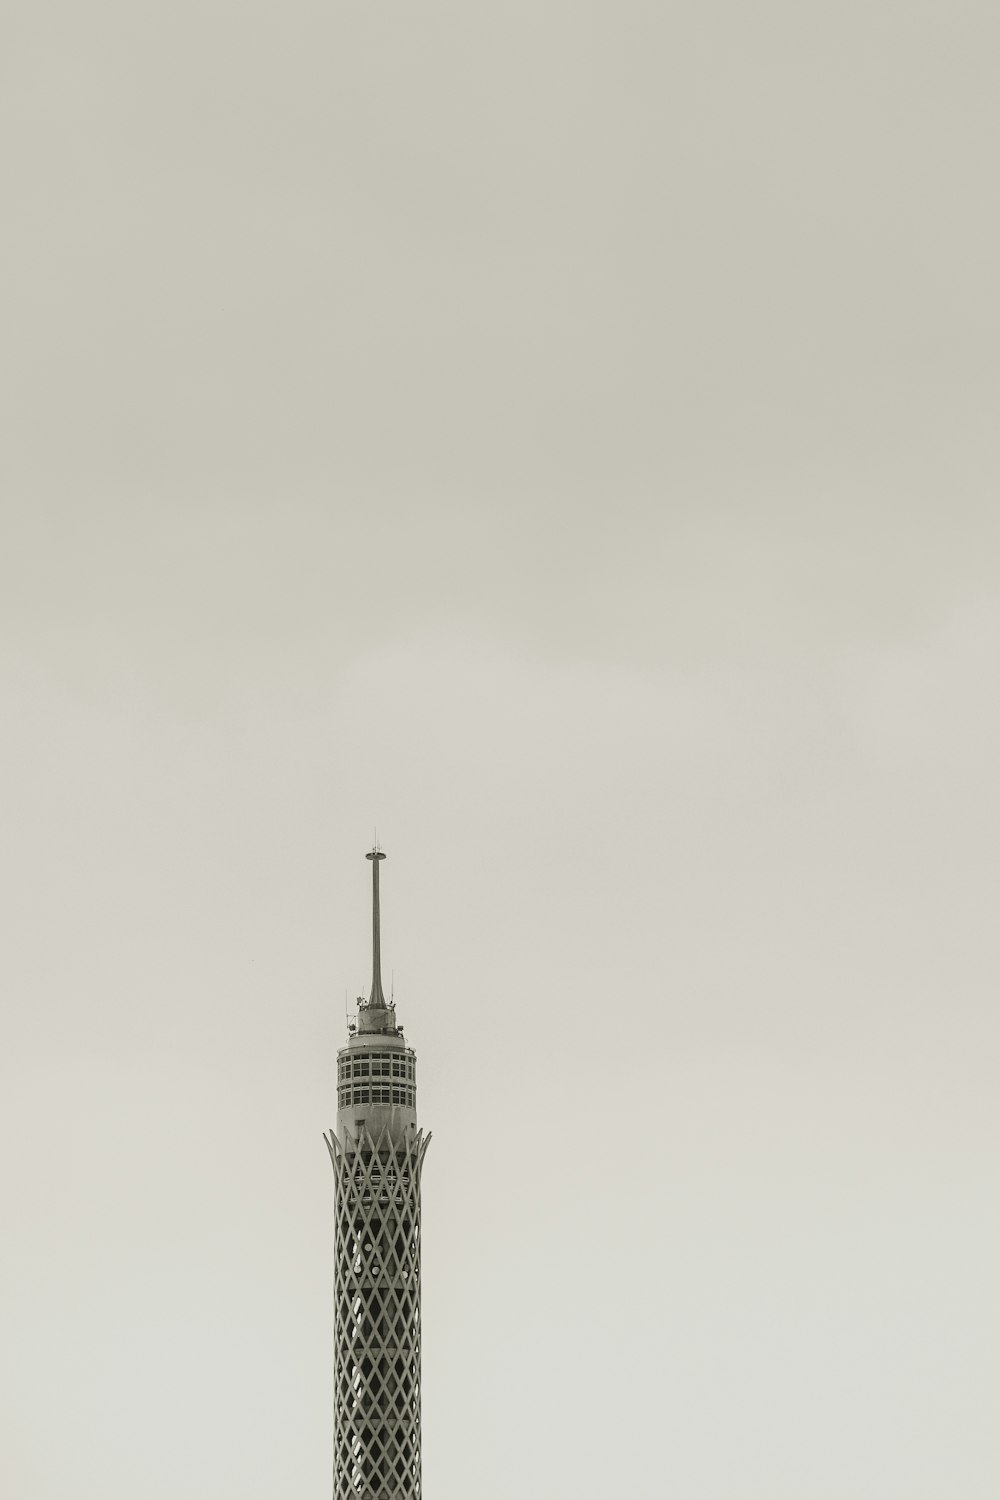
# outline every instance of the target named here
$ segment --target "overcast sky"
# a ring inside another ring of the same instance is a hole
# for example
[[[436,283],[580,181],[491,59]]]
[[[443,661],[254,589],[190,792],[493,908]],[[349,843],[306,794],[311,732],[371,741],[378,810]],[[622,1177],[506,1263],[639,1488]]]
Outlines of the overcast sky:
[[[14,1500],[323,1500],[332,1467],[333,1184],[320,1132],[332,1125],[345,1000],[369,985],[370,841],[383,842],[383,965],[419,1063],[419,1120],[435,1132],[424,1174],[424,1460],[426,1500],[995,1500],[1000,1488],[998,757],[1000,753],[999,12],[970,0],[626,3],[285,0],[0,0],[0,578],[3,1226],[0,1235],[0,1490]]]

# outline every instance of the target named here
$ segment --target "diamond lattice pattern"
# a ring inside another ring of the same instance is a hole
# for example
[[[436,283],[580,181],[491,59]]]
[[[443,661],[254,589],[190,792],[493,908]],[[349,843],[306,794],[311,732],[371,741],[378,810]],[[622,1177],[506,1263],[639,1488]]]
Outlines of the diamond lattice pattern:
[[[336,1178],[335,1363],[335,1429],[334,1500],[419,1500],[421,1492],[420,1416],[420,1173],[429,1138],[418,1131],[394,1146],[387,1130],[375,1142],[365,1133],[357,1143],[349,1137],[345,1146],[332,1132],[327,1140]]]

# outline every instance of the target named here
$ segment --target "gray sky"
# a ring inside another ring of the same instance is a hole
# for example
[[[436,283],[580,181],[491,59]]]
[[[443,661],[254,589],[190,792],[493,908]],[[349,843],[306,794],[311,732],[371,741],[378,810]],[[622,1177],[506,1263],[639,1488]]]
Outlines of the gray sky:
[[[16,1500],[254,1500],[328,1495],[332,1445],[332,1180],[319,1133],[333,1122],[345,996],[368,984],[371,831],[384,842],[384,962],[420,1066],[420,1121],[435,1132],[425,1171],[425,1488],[428,1499],[996,1500],[1000,1374],[997,973],[1000,380],[997,11],[984,3],[526,4],[97,0],[41,6],[6,0],[0,45],[0,442],[3,906],[0,1114],[6,1144],[0,1246],[0,1488]]]

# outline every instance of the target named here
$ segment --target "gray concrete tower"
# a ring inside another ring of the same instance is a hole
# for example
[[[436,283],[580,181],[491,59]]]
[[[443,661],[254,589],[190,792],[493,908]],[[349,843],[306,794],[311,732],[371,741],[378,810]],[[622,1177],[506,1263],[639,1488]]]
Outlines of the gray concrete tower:
[[[358,1017],[338,1055],[338,1105],[336,1130],[325,1137],[335,1176],[335,1393],[334,1500],[419,1500],[421,1493],[420,1374],[420,1174],[429,1138],[416,1126],[416,1053],[406,1045],[392,999],[387,1004],[381,982],[379,868],[384,854],[376,847],[366,856],[373,864],[373,978],[369,1000],[359,999]]]

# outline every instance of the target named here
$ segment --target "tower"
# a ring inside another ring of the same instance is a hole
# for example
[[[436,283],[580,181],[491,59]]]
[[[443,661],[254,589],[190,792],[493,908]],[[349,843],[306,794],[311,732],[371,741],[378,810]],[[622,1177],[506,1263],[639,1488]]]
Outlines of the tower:
[[[337,1129],[324,1136],[333,1166],[335,1182],[335,1271],[334,1500],[421,1500],[420,1175],[429,1139],[416,1125],[416,1058],[396,1020],[394,1001],[386,1002],[381,982],[379,866],[385,855],[376,847],[365,857],[372,862],[373,977],[370,997],[359,1002],[356,1024],[337,1056]]]

